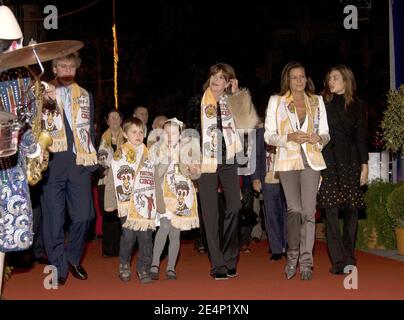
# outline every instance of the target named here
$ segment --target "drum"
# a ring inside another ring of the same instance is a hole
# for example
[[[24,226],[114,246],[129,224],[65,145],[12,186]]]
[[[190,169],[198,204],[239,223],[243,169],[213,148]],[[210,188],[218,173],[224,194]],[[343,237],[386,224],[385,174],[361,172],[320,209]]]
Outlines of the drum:
[[[17,153],[19,132],[20,126],[18,122],[17,118],[14,114],[4,111],[0,111],[0,157],[7,157]]]

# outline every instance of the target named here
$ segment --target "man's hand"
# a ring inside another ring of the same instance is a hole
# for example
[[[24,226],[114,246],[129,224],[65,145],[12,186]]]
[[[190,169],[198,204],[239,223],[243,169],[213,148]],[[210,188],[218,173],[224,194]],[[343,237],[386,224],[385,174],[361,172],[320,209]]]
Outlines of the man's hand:
[[[49,99],[56,100],[56,89],[54,85],[46,83],[46,86],[44,83],[45,88],[44,97],[45,99]]]

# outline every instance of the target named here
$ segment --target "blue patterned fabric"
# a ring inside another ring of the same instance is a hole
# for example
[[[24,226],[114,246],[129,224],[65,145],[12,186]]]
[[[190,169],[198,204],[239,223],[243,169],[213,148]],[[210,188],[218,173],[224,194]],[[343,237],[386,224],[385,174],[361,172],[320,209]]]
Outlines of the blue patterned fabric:
[[[27,130],[22,136],[19,142],[19,149],[17,154],[10,157],[6,157],[0,158],[0,252],[5,252],[25,250],[31,246],[33,238],[32,225],[33,217],[26,172],[26,165],[25,161],[27,154],[36,152],[36,143],[31,131]],[[17,105],[21,100],[22,92],[27,88],[30,78],[0,82],[0,101],[5,111],[15,114]]]
[[[4,169],[0,170],[0,251],[4,252],[25,250],[31,246],[33,237],[32,228],[32,210],[26,174],[25,159],[20,151],[16,165],[12,166],[11,161],[7,158],[1,158],[2,166]]]
[[[22,103],[22,98],[23,92],[25,92],[28,87],[31,78],[22,78],[20,79],[12,80],[0,82],[0,103],[4,109],[6,111],[11,113],[16,114],[16,110],[18,103]],[[34,97],[30,94],[28,99],[32,99]]]

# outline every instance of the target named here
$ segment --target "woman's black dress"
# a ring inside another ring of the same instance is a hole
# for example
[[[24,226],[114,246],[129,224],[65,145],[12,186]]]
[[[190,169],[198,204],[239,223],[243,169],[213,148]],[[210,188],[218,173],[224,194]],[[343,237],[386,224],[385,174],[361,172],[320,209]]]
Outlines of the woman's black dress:
[[[368,164],[367,131],[367,122],[366,111],[362,102],[352,102],[345,111],[345,102],[344,95],[337,95],[335,94],[332,101],[325,104],[326,108],[329,130],[331,140],[324,148],[322,152],[326,163],[327,168],[321,172],[322,179],[317,201],[319,208],[337,208],[348,207],[356,209],[362,209],[364,205],[363,195],[360,186],[360,180],[361,164]]]

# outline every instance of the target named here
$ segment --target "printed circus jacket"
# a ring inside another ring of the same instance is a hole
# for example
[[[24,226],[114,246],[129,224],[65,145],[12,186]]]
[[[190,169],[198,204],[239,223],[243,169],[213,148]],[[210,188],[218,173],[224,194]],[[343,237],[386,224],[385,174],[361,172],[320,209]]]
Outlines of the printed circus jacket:
[[[306,109],[306,120],[301,128],[294,105],[292,95],[289,90],[284,96],[275,95],[271,96],[268,105],[265,123],[265,132],[264,137],[266,143],[277,147],[277,151],[275,157],[274,171],[279,171],[304,170],[303,159],[301,153],[303,151],[311,168],[318,171],[326,168],[325,162],[321,152],[322,148],[329,142],[330,138],[325,105],[321,96],[313,95],[309,96],[305,94],[304,96]],[[321,137],[322,143],[313,144],[305,143],[301,145],[291,141],[287,141],[288,134],[298,130],[311,134],[315,132]]]
[[[0,252],[9,252],[26,250],[32,245],[33,237],[33,217],[29,186],[28,186],[26,158],[35,158],[39,156],[41,151],[40,147],[35,138],[32,130],[21,129],[18,144],[18,150],[14,155],[0,158]],[[17,111],[15,101],[20,102],[21,98],[20,95],[27,87],[30,81],[28,72],[24,69],[19,68],[9,70],[5,72],[0,72],[0,109],[12,114],[16,115]],[[4,133],[2,128],[2,135],[11,129],[6,127]],[[31,92],[28,98],[34,98]],[[35,105],[31,106],[35,109]]]

